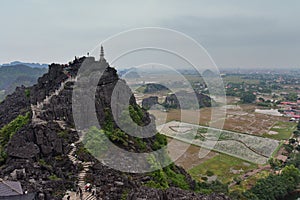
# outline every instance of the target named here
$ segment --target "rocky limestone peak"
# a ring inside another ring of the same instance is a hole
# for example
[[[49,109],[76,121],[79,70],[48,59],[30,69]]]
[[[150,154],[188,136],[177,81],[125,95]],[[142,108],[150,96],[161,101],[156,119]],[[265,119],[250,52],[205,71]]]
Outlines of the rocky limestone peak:
[[[112,135],[116,132],[121,133],[118,129],[118,125],[111,118],[112,114],[111,107],[111,97],[115,86],[119,80],[123,92],[129,92],[131,96],[129,104],[135,113],[139,114],[140,125],[146,125],[151,124],[151,130],[156,131],[153,119],[146,111],[138,107],[134,97],[125,82],[120,80],[114,68],[109,67],[107,62],[103,65],[92,57],[81,57],[65,65],[57,64],[50,64],[48,72],[38,79],[38,83],[31,87],[18,87],[15,92],[7,97],[0,105],[0,128],[4,127],[18,117],[29,113],[30,118],[28,123],[16,131],[11,136],[8,143],[3,146],[6,156],[5,162],[1,165],[0,178],[7,180],[17,180],[21,182],[23,190],[35,194],[38,199],[62,199],[67,192],[75,199],[76,192],[79,188],[83,189],[86,182],[91,183],[96,191],[94,196],[87,192],[82,193],[84,199],[120,199],[126,197],[126,199],[178,199],[185,196],[189,199],[211,199],[209,195],[204,196],[178,189],[170,189],[166,191],[140,186],[145,185],[150,181],[156,181],[154,174],[134,174],[124,173],[110,168],[101,163],[85,150],[78,132],[74,128],[74,120],[72,114],[72,93],[78,71],[84,61],[94,66],[101,66],[106,68],[98,83],[96,93],[96,101],[94,105],[84,106],[77,108],[87,112],[90,106],[95,106],[96,108],[98,122],[104,127],[111,122]],[[115,144],[128,151],[139,152],[146,152],[155,150],[158,140],[157,136],[138,140],[132,136],[122,133],[118,140],[114,140]],[[182,168],[173,165],[167,168],[176,174],[181,174],[190,189],[196,189],[196,184]],[[89,127],[89,118],[83,115],[81,120]],[[217,199],[227,199],[227,197],[220,195],[216,195]],[[176,187],[175,183],[168,181],[168,186]],[[143,194],[149,191],[150,196]]]

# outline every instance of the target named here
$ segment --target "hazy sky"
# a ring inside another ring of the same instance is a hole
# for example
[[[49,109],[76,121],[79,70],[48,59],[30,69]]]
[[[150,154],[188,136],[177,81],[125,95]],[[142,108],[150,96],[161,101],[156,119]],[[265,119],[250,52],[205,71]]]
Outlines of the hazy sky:
[[[205,47],[211,55],[219,67],[223,68],[228,67],[300,67],[300,11],[300,0],[226,0],[220,1],[212,0],[206,1],[196,0],[192,1],[174,0],[121,0],[117,1],[99,0],[82,1],[70,0],[2,0],[0,16],[0,64],[16,60],[47,63],[56,62],[68,62],[75,56],[83,55],[104,39],[121,31],[133,28],[155,26],[169,28],[182,32],[192,37]]]

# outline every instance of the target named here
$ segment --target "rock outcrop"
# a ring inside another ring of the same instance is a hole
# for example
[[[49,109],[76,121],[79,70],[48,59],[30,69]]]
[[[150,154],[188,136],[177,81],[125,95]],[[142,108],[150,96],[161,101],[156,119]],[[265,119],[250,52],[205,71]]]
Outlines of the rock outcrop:
[[[158,99],[158,97],[156,96],[151,96],[142,100],[142,106],[143,108],[148,110],[149,109],[153,106],[159,104]]]
[[[180,91],[175,94],[171,94],[167,96],[163,104],[166,108],[179,109],[193,109],[205,107],[211,107],[212,105],[212,101],[213,101],[209,96],[199,93],[189,93],[184,91]],[[198,101],[198,106],[197,104]]]
[[[14,93],[10,95],[8,95],[4,101],[0,103],[0,128],[7,124],[17,117],[19,115],[24,115],[27,113],[26,112],[30,111],[30,104],[31,102],[29,97],[27,96],[25,91],[28,89],[23,86],[21,87],[17,87]]]

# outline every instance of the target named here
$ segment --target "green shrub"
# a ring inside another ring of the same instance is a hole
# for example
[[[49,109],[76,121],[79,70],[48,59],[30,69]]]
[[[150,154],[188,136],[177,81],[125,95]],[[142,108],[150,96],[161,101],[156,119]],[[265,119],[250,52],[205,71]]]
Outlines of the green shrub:
[[[9,141],[12,136],[25,125],[28,124],[28,123],[30,119],[30,114],[28,111],[25,116],[20,115],[17,117],[12,121],[8,124],[3,127],[0,131],[0,144],[3,146],[5,146]]]
[[[135,140],[140,148],[142,150],[146,150],[147,146],[147,144],[140,138],[135,138]]]
[[[67,139],[68,135],[68,133],[65,129],[64,131],[62,131],[58,133],[57,132],[58,137],[65,139]]]
[[[165,171],[166,174],[169,181],[169,184],[175,185],[175,186],[180,188],[186,190],[190,189],[190,187],[186,180],[186,177],[182,174],[178,174],[173,171],[170,167],[166,167],[164,171]]]
[[[300,171],[295,166],[291,165],[283,168],[282,173],[281,175],[274,175],[272,174],[265,178],[258,180],[254,186],[248,191],[244,193],[244,196],[249,199],[270,200],[283,199],[287,194],[291,192],[296,188],[300,181]]]
[[[30,114],[28,111],[24,116],[20,115],[13,120],[11,122],[0,129],[0,165],[4,163],[7,157],[7,155],[5,151],[5,149],[9,141],[13,135],[29,122],[30,118]]]
[[[189,189],[189,185],[186,180],[186,178],[183,174],[179,174],[175,172],[172,168],[175,166],[172,164],[162,169],[158,168],[160,167],[160,163],[155,159],[154,155],[150,155],[147,159],[149,163],[154,171],[148,174],[153,178],[146,184],[149,187],[164,189],[169,187],[171,184],[171,186],[175,186],[185,190]]]
[[[125,191],[124,189],[121,197],[121,200],[126,200],[129,192],[128,189],[125,189]]]
[[[53,175],[48,176],[48,179],[54,181],[61,180],[61,178],[58,178],[55,174],[51,174]]]
[[[25,96],[28,98],[30,98],[30,90],[29,89],[25,89]]]
[[[214,173],[212,171],[208,170],[207,169],[206,175],[210,177],[214,175]]]

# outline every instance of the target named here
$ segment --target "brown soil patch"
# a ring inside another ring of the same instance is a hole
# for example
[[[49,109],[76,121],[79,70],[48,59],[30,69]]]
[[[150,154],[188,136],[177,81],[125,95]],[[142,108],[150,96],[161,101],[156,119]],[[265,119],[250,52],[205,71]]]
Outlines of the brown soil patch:
[[[199,152],[201,148],[202,147],[199,147],[191,145],[181,157],[175,161],[175,164],[182,167],[186,170],[188,170],[194,167],[199,165],[207,160],[208,160],[217,155],[218,155],[218,153],[211,151],[203,158],[199,158]],[[175,151],[178,149],[169,149],[169,151]],[[179,141],[177,141],[180,143],[183,143]],[[168,139],[169,141],[172,139]],[[203,148],[202,149],[203,151]]]

